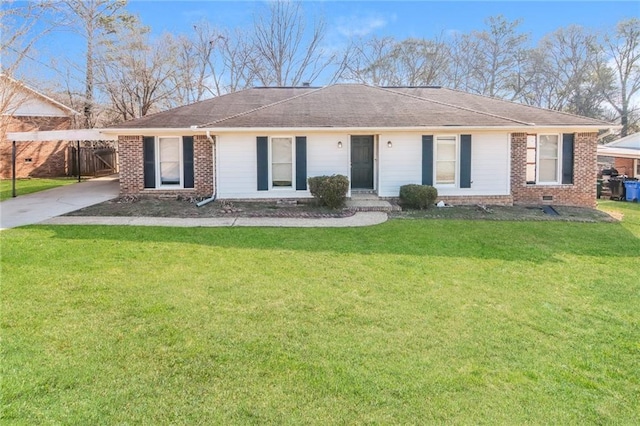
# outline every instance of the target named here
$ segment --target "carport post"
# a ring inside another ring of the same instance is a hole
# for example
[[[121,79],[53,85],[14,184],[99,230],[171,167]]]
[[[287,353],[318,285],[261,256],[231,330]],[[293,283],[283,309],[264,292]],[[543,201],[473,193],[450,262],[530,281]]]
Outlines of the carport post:
[[[12,197],[16,197],[16,140],[12,141]]]
[[[78,182],[81,182],[81,169],[80,150],[80,140],[77,140],[77,159],[78,177]]]

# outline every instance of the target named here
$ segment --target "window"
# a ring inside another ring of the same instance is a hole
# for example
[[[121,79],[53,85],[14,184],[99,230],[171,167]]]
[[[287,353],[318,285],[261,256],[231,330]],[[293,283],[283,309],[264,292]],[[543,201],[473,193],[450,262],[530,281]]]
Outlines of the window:
[[[161,186],[170,185],[181,185],[181,156],[180,137],[160,137],[158,140],[158,180]]]
[[[275,137],[271,139],[271,159],[272,169],[271,171],[272,187],[292,187],[293,167],[293,142],[291,137]]]
[[[541,134],[537,135],[528,135],[526,145],[526,184],[570,184],[573,180],[572,161],[573,163],[573,141],[571,133],[563,136],[569,140],[563,142],[559,134]],[[563,155],[569,164],[565,165],[562,164],[563,154],[563,145],[569,151]],[[564,172],[567,176],[563,176],[563,168]]]
[[[143,136],[143,174],[144,188],[151,189],[161,188],[166,189],[182,189],[194,188],[194,136],[171,137]]]
[[[456,136],[438,136],[436,139],[436,177],[435,181],[436,185],[446,185],[448,184],[455,185],[456,181],[456,176],[457,140]]]
[[[538,183],[559,183],[559,169],[560,159],[559,154],[560,144],[558,135],[539,135],[538,170]]]

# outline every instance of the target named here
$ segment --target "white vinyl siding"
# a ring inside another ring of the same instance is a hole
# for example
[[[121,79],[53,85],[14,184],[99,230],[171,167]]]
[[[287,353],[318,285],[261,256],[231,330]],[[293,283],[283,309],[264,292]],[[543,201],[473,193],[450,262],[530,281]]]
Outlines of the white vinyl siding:
[[[217,136],[217,156],[216,165],[218,198],[224,199],[305,198],[312,197],[308,191],[297,191],[292,187],[274,187],[271,191],[257,191],[257,170],[256,137],[264,135],[235,134]],[[341,174],[349,177],[349,139],[347,134],[295,134],[291,139],[295,142],[295,136],[307,136],[307,177],[323,175]],[[338,141],[343,141],[343,148],[337,148]],[[292,162],[295,163],[295,149],[292,154]],[[295,179],[295,164],[291,175]],[[272,135],[269,139],[281,137],[280,135]],[[272,158],[269,163],[272,170]],[[273,180],[270,174],[270,182]]]
[[[283,187],[273,191],[257,191],[257,172],[256,137],[261,135],[236,134],[218,136],[216,168],[218,198],[225,199],[287,198],[311,197],[308,191],[297,191],[292,188]],[[442,185],[437,189],[441,195],[509,195],[509,170],[510,150],[508,133],[480,133],[472,135],[472,143],[471,188],[457,188],[450,185]],[[378,171],[378,195],[382,197],[398,197],[400,186],[411,183],[421,184],[422,168],[422,135],[427,133],[407,132],[379,133],[379,148],[375,153]],[[350,176],[350,158],[349,135],[337,133],[316,134],[310,133],[296,136],[307,136],[307,176],[313,176],[339,174]],[[338,141],[342,141],[342,148],[338,148]],[[388,140],[393,143],[390,149],[387,144]]]
[[[420,185],[422,177],[422,135],[414,133],[382,133],[379,137],[379,164],[378,195],[384,197],[398,197],[400,186],[411,183]],[[392,147],[388,147],[388,141],[392,141]]]
[[[509,135],[505,133],[480,133],[472,134],[471,175],[471,188],[458,188],[452,185],[435,185],[440,195],[492,195],[510,195],[510,152]],[[381,133],[379,137],[380,142],[379,157],[379,186],[378,195],[384,197],[398,197],[400,186],[407,184],[420,184],[422,180],[422,135],[427,133]],[[387,144],[388,140],[392,141],[392,147],[388,148]],[[434,137],[434,152],[436,143],[436,137]],[[435,151],[434,153],[434,169],[435,167]]]

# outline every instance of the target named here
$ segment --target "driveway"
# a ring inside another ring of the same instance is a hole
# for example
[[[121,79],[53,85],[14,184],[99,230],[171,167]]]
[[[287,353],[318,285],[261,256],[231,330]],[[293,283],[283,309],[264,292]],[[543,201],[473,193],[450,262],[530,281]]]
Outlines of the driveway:
[[[64,186],[31,194],[16,197],[0,202],[0,230],[38,223],[63,214],[118,197],[119,191],[118,175],[111,176],[93,179],[83,182]]]

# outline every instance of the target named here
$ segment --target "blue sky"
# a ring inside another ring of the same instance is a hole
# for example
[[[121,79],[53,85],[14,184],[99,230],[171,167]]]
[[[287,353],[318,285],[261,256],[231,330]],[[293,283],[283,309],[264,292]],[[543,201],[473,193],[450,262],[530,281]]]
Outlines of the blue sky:
[[[494,2],[472,1],[304,1],[306,15],[323,14],[327,22],[330,40],[345,38],[354,34],[405,37],[429,37],[443,32],[454,31],[466,32],[482,28],[487,17],[503,13],[509,20],[522,19],[521,28],[536,40],[543,35],[560,27],[575,24],[595,28],[609,28],[622,19],[640,15],[640,1],[498,1]],[[242,1],[143,1],[130,1],[129,10],[139,15],[142,21],[156,32],[187,32],[192,23],[205,18],[214,24],[225,27],[250,26],[254,10],[259,8],[260,2]]]
[[[344,1],[304,1],[305,16],[310,20],[316,15],[323,16],[327,24],[326,47],[339,48],[346,45],[351,38],[358,36],[393,36],[399,39],[410,37],[429,37],[456,32],[466,32],[483,28],[485,19],[502,13],[509,20],[522,19],[521,30],[531,35],[533,44],[544,35],[564,26],[575,24],[601,30],[612,29],[619,20],[640,15],[640,2],[636,1],[463,1]],[[216,26],[229,29],[250,26],[255,12],[266,5],[264,1],[230,1],[130,0],[127,7],[130,12],[138,15],[143,24],[151,27],[153,34],[170,33],[189,33],[194,23],[204,19]],[[68,30],[54,33],[40,40],[36,47],[35,55],[40,64],[51,64],[51,58],[57,58],[59,62],[82,62],[83,41]],[[27,69],[38,70],[26,62]]]

